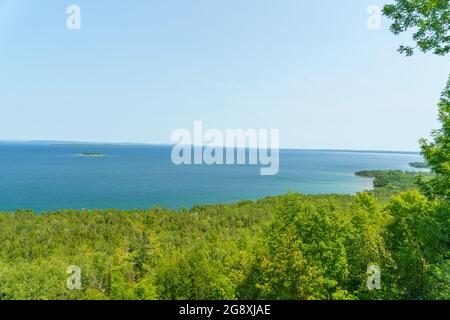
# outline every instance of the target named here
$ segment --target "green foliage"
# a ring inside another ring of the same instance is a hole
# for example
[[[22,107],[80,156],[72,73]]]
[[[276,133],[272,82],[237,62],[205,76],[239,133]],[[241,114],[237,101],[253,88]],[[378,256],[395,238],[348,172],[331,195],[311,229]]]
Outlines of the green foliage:
[[[127,299],[412,299],[448,299],[449,285],[449,205],[441,200],[429,200],[415,191],[398,194],[387,204],[373,194],[363,193],[356,195],[318,195],[310,196],[293,193],[254,201],[244,201],[230,205],[198,206],[176,212],[160,208],[127,211],[109,210],[76,211],[66,210],[36,215],[28,211],[0,214],[0,299]],[[382,290],[369,290],[366,285],[368,265],[379,265],[382,271]],[[67,267],[72,265],[81,267],[81,290],[70,290],[66,287]],[[394,182],[385,181],[378,189],[383,194],[397,194],[389,188]],[[398,173],[386,173],[385,177],[398,178]]]
[[[235,284],[232,278],[232,271],[229,267],[227,261],[227,256],[232,252],[227,252],[219,253],[215,247],[208,249],[195,247],[184,253],[178,253],[173,259],[169,260],[158,269],[156,282],[159,288],[159,296],[163,299],[179,299],[183,300],[192,299],[200,300],[211,299],[215,300],[226,299],[235,299]]]
[[[442,124],[441,128],[432,132],[433,141],[427,141],[424,139],[421,140],[422,153],[427,161],[434,175],[432,179],[423,179],[420,183],[425,194],[432,198],[442,199],[445,201],[450,201],[450,77],[443,94],[439,106],[439,119]]]
[[[384,221],[375,198],[367,194],[359,194],[350,212],[333,201],[325,200],[314,201],[310,198],[294,194],[289,194],[278,203],[275,220],[263,231],[264,249],[262,255],[259,260],[261,272],[259,287],[261,291],[261,297],[269,299],[353,299],[364,290],[366,276],[365,272],[369,264],[385,264],[388,257],[380,234],[384,227],[382,223],[374,223],[374,221]]]
[[[449,299],[450,277],[450,203],[449,199],[450,191],[450,76],[447,85],[442,94],[439,104],[439,119],[442,124],[441,128],[432,132],[433,141],[420,140],[423,155],[432,172],[431,176],[419,176],[418,183],[428,199],[416,192],[411,191],[392,198],[387,209],[392,213],[393,220],[387,228],[386,240],[395,262],[395,267],[392,291],[395,297],[422,299]],[[413,39],[420,51],[425,52],[431,51],[435,54],[444,56],[450,52],[450,2],[446,0],[396,0],[395,4],[385,5],[384,14],[394,20],[390,30],[396,35],[414,28]],[[409,56],[413,54],[415,47],[401,46],[399,51]]]
[[[408,172],[397,170],[384,171],[386,170],[374,170],[370,171],[360,171],[355,173],[357,176],[375,178],[373,183],[375,188],[384,188],[388,187],[394,189],[398,189],[403,191],[413,187],[414,189],[417,176],[421,174],[418,173]]]
[[[342,220],[333,203],[328,203],[324,201],[313,203],[298,195],[288,195],[277,206],[277,211],[275,219],[264,231],[264,242],[266,249],[261,258],[261,267],[262,271],[260,287],[264,298],[273,299],[327,299],[340,290],[339,283],[343,282],[348,276],[348,266],[345,257],[345,242],[340,229],[346,222]]]
[[[418,189],[417,182],[426,180],[431,178],[432,175],[428,173],[406,172],[398,170],[374,170],[370,171],[360,171],[355,173],[355,175],[369,178],[373,178],[374,190],[370,191],[372,193],[384,202],[388,202],[392,195],[409,190],[414,190]]]
[[[431,202],[416,191],[411,191],[399,195],[392,198],[387,208],[391,214],[393,218],[387,229],[386,240],[395,262],[395,272],[398,295],[410,299],[423,299],[430,298],[436,285],[441,286],[440,281],[436,281],[436,272],[441,272],[442,279],[450,277],[448,268],[442,268],[448,254],[449,237],[448,228],[448,222],[443,214],[441,204],[436,202]]]
[[[427,52],[431,51],[435,54],[444,56],[450,52],[450,6],[448,0],[396,0],[394,4],[390,4],[385,6],[383,11],[386,16],[393,20],[393,22],[390,28],[393,33],[397,35],[404,32],[413,31],[413,39],[416,44],[416,47],[401,45],[398,51],[405,54],[410,57],[417,48],[423,52]]]

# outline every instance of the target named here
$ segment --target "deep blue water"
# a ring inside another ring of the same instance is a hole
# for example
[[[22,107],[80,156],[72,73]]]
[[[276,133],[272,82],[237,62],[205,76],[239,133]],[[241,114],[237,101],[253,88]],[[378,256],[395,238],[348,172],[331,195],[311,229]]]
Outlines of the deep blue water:
[[[407,163],[422,160],[418,154],[363,152],[280,150],[280,170],[277,176],[260,176],[259,166],[239,165],[219,165],[213,166],[201,165],[177,166],[172,164],[170,156],[171,148],[167,146],[102,146],[0,143],[0,211],[13,211],[19,208],[33,209],[38,211],[68,208],[72,209],[93,208],[115,208],[126,209],[159,206],[172,208],[189,207],[195,204],[230,202],[245,199],[252,199],[284,193],[289,190],[315,194],[320,193],[343,193],[350,194],[371,188],[371,180],[354,176],[354,172],[359,170],[390,169],[413,170]],[[84,152],[96,152],[105,154],[105,157],[83,157],[78,154]]]

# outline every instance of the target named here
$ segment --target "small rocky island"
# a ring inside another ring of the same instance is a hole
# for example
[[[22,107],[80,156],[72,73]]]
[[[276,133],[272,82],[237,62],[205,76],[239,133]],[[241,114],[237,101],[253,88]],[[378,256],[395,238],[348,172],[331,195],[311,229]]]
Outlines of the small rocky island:
[[[85,152],[80,154],[81,156],[94,157],[100,157],[105,156],[105,155],[101,153]]]

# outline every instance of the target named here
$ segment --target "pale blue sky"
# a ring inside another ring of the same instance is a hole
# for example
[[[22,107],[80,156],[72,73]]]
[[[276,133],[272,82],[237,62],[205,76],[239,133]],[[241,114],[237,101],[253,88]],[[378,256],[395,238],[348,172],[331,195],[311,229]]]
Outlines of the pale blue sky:
[[[450,65],[448,58],[423,55],[406,58],[395,52],[402,39],[389,33],[387,21],[383,17],[381,30],[369,30],[366,26],[368,5],[374,4],[382,6],[386,1],[347,0],[343,1],[327,0],[155,0],[151,1],[83,0],[0,0],[0,140],[56,140],[169,143],[171,132],[177,128],[192,128],[194,120],[203,120],[206,128],[279,128],[282,148],[329,148],[407,150],[418,150],[417,140],[438,125],[436,104],[447,77]],[[66,26],[66,6],[77,3],[81,8],[82,26],[81,31],[67,31]]]

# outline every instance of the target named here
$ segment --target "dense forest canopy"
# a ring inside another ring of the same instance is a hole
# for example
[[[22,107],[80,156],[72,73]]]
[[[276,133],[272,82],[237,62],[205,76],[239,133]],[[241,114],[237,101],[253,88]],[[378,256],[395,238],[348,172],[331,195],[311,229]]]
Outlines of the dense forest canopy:
[[[80,211],[64,210],[37,215],[28,211],[0,214],[0,298],[5,299],[382,299],[448,299],[450,291],[448,253],[448,212],[442,202],[428,199],[417,191],[389,188],[393,184],[407,188],[414,180],[407,174],[375,172],[379,178],[396,177],[397,181],[376,189],[384,199],[387,191],[392,197],[388,202],[366,192],[358,195],[324,195],[310,196],[293,193],[259,200],[226,205],[199,206],[177,212],[163,209],[121,211],[117,210],[96,210]],[[367,286],[367,267],[375,264],[381,268],[381,290],[369,290]],[[81,271],[81,290],[68,290],[66,283],[70,274],[66,273],[69,266],[78,266]]]

